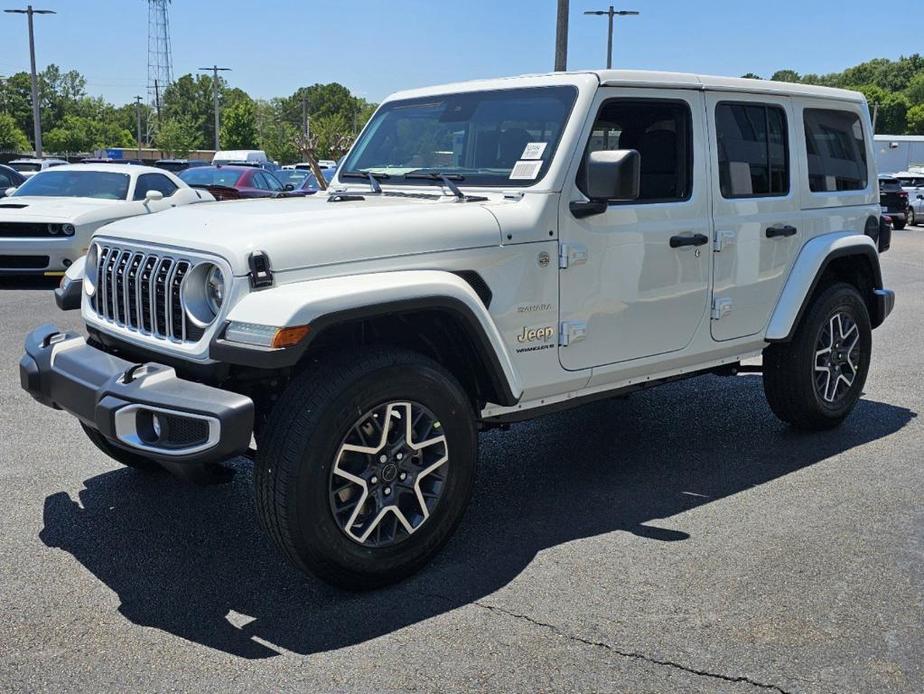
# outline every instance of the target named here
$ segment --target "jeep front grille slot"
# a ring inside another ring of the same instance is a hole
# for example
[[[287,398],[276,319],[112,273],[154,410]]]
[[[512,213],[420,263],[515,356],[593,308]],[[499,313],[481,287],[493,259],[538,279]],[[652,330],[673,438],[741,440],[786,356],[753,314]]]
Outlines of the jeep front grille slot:
[[[195,265],[195,261],[107,246],[100,246],[97,264],[97,291],[89,303],[97,316],[118,326],[157,338],[179,342],[198,341],[204,332],[195,328],[186,315],[182,298],[183,281]]]

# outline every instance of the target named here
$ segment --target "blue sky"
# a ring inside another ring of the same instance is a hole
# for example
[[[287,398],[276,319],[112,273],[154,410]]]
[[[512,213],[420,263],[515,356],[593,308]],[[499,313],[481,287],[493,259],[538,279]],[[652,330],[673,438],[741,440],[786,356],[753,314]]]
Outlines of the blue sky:
[[[394,90],[458,80],[547,71],[553,67],[556,0],[174,0],[170,12],[175,76],[215,63],[233,68],[225,77],[257,98],[283,96],[308,83],[339,81],[367,100],[378,101]],[[641,16],[617,20],[614,57],[615,67],[673,70],[737,76],[751,70],[765,76],[780,68],[819,73],[835,71],[874,57],[895,57],[921,50],[912,40],[902,51],[901,34],[890,36],[870,28],[881,24],[868,0],[777,0],[769,5],[740,0],[621,0],[616,8],[640,10]],[[52,62],[81,71],[87,78],[89,92],[120,104],[145,91],[147,13],[145,0],[33,0],[34,6],[58,11],[57,16],[36,17],[38,66]],[[582,11],[607,7],[597,0],[570,0],[569,69],[595,68],[605,65],[606,19],[583,16]],[[0,23],[0,76],[29,68],[25,16],[1,14]],[[25,6],[27,0],[4,0],[3,8]]]

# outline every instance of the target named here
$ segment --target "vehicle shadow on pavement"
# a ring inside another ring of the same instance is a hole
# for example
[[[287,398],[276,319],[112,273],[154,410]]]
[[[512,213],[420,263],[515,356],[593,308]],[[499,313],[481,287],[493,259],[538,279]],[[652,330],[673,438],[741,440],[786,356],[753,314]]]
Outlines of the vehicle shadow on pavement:
[[[890,436],[917,415],[908,409],[863,399],[846,423],[832,432],[799,434],[775,420],[765,402],[759,376],[731,378],[705,377],[638,394],[627,400],[606,401],[483,435],[475,496],[457,535],[429,567],[413,578],[391,588],[363,594],[347,593],[300,575],[280,558],[257,526],[252,499],[250,466],[242,461],[232,484],[200,488],[160,475],[149,476],[123,468],[88,479],[77,501],[61,491],[45,499],[42,542],[71,554],[120,597],[119,612],[135,624],[149,626],[246,659],[276,656],[280,649],[305,654],[351,646],[460,607],[497,591],[519,575],[541,550],[569,541],[622,530],[657,542],[684,541],[686,533],[657,527],[657,521],[771,481],[866,443]]]

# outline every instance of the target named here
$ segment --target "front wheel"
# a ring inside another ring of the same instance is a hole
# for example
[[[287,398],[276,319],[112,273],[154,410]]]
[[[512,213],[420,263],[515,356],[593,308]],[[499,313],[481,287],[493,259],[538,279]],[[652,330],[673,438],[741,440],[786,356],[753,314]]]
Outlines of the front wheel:
[[[296,567],[341,587],[364,590],[398,581],[419,569],[444,545],[462,517],[471,493],[478,447],[472,404],[458,382],[441,366],[420,354],[395,348],[366,349],[318,363],[293,380],[271,413],[262,445],[258,446],[255,473],[257,511],[262,525],[278,547]]]
[[[828,429],[838,425],[848,416],[860,397],[869,370],[872,342],[870,321],[866,305],[856,288],[844,283],[837,283],[824,290],[811,303],[791,342],[772,345],[765,349],[763,361],[763,384],[770,407],[779,418],[797,428],[812,430]]]
[[[905,229],[906,225],[906,221],[904,220],[899,221],[897,220],[893,220],[893,226],[895,230],[901,230]]]

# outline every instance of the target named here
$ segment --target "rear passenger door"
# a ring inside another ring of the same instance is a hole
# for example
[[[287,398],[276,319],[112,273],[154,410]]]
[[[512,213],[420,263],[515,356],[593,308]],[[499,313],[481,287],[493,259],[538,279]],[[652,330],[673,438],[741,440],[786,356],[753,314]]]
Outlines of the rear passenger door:
[[[711,334],[715,340],[724,341],[760,333],[769,319],[802,239],[800,228],[802,218],[799,189],[794,183],[803,175],[795,169],[801,160],[792,156],[792,143],[799,141],[792,106],[788,97],[709,92],[706,96],[710,132],[714,227],[714,253]]]

